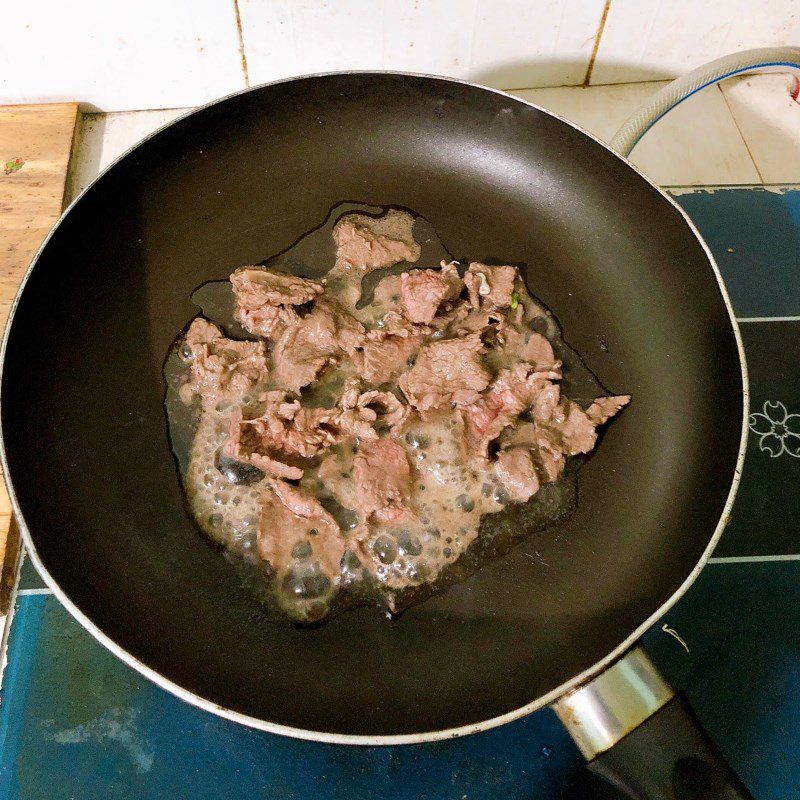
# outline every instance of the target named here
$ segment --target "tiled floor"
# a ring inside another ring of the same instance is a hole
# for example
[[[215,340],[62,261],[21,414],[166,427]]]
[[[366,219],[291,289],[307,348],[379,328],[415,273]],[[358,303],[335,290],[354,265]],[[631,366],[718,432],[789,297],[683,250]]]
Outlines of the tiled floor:
[[[653,127],[632,154],[633,162],[658,184],[669,186],[794,183],[800,181],[800,104],[791,97],[795,79],[783,73],[735,78],[718,87],[711,87],[687,100]],[[516,90],[516,94],[562,116],[604,140],[609,140],[628,116],[665,83],[655,82],[601,86]],[[84,115],[78,142],[76,163],[68,189],[68,199],[72,199],[100,170],[149,133],[185,112],[185,108],[165,110]]]

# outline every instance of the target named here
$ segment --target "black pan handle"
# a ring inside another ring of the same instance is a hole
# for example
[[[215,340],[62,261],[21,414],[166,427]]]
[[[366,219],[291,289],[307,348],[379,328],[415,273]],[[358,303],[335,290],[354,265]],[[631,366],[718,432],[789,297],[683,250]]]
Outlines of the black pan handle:
[[[593,680],[554,703],[554,709],[589,762],[589,768],[604,778],[627,796],[636,800],[752,800],[752,796],[703,729],[684,695],[673,692],[644,652],[637,647]]]

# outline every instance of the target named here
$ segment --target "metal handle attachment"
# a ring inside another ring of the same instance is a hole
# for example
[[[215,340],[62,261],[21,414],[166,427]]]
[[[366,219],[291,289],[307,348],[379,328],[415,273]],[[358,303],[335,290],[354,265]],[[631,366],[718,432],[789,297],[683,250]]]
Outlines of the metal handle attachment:
[[[557,701],[553,707],[588,762],[591,769],[633,800],[752,800],[752,796],[705,732],[684,695],[675,693],[642,649],[636,648],[593,680]]]
[[[635,648],[592,681],[566,695],[554,704],[553,708],[586,759],[590,760],[609,749],[663,706],[674,696],[675,692],[666,682],[642,648]]]

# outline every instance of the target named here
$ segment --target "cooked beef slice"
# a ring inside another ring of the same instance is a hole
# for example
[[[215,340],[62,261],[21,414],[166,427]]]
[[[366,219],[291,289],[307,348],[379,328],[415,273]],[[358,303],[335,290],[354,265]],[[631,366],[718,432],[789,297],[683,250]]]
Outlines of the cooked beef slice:
[[[363,341],[364,327],[332,300],[322,298],[316,302],[314,307],[310,312],[287,327],[275,343],[273,355],[275,381],[282,387],[296,392],[313,381],[324,367],[343,354],[353,356]]]
[[[631,399],[629,395],[622,395],[597,398],[586,410],[587,416],[597,425],[603,424],[612,417],[616,415],[621,409],[629,403]]]
[[[354,458],[353,474],[356,490],[357,510],[365,520],[373,519],[383,522],[394,522],[404,518],[408,514],[411,492],[411,474],[405,450],[399,443],[389,438],[382,438],[377,441],[367,443],[360,447]]]
[[[349,268],[363,275],[373,270],[392,266],[403,261],[416,262],[420,255],[420,245],[414,241],[412,231],[413,219],[406,213],[393,210],[378,219],[363,215],[347,215],[338,222],[333,233],[337,249],[336,260],[338,266]]]
[[[284,588],[291,594],[313,598],[317,593],[326,594],[337,581],[345,545],[341,532],[333,517],[324,509],[317,499],[282,481],[276,481],[265,493],[258,533],[257,544],[259,554],[284,580]],[[315,573],[325,577],[323,582]]]
[[[428,323],[433,320],[442,304],[458,297],[464,285],[454,263],[442,264],[441,270],[424,269],[412,270],[401,274],[401,297],[404,313],[413,323]]]
[[[507,426],[515,422],[520,415],[530,409],[542,392],[550,392],[553,385],[550,381],[551,372],[538,372],[530,364],[520,363],[510,369],[502,369],[486,391],[476,401],[465,408],[464,414],[469,442],[474,451],[482,456],[487,456],[489,444],[500,435]]]
[[[428,343],[422,347],[412,368],[401,376],[399,384],[408,402],[420,411],[451,405],[466,406],[477,401],[481,392],[487,387],[491,376],[480,360],[484,347],[477,333],[460,339],[441,340]]]
[[[505,488],[510,498],[517,502],[525,502],[539,491],[540,485],[530,450],[522,447],[516,447],[499,452],[495,464],[495,473]]]
[[[415,356],[424,339],[424,335],[408,332],[404,335],[388,333],[384,331],[374,330],[369,332],[362,348],[360,367],[360,373],[367,382],[374,385],[381,385],[394,379],[408,368],[409,360]]]
[[[464,277],[464,283],[467,288],[471,305],[475,308],[508,308],[512,303],[515,281],[518,275],[517,269],[512,266],[491,266],[474,262],[469,267]]]
[[[297,313],[295,307],[308,303],[321,294],[325,286],[320,282],[261,267],[242,267],[231,274],[230,279],[236,300],[235,317],[250,333],[268,338],[275,338],[285,326],[297,320]]]
[[[266,346],[263,342],[235,341],[224,337],[219,327],[198,316],[191,324],[179,350],[181,358],[189,364],[188,380],[181,389],[181,399],[189,403],[194,395],[199,395],[204,408],[212,408],[220,404],[236,404],[255,387],[265,382],[269,373]]]

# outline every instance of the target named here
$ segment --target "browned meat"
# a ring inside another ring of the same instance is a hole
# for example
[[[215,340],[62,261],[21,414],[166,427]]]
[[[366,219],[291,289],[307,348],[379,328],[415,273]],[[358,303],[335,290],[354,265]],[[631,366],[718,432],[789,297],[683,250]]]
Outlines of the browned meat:
[[[547,383],[534,398],[532,413],[535,423],[525,423],[503,438],[504,444],[515,449],[529,448],[539,469],[541,480],[554,481],[563,471],[567,456],[590,452],[596,444],[597,435],[596,427],[605,422],[622,408],[631,399],[627,396],[599,398],[585,411],[571,400],[561,397],[558,385]]]
[[[409,215],[395,211],[391,211],[377,220],[364,215],[349,215],[342,218],[335,227],[333,235],[337,248],[337,265],[365,274],[372,270],[391,266],[402,261],[416,262],[420,255],[420,246],[414,241],[411,229],[413,220]]]
[[[353,438],[364,440],[377,439],[378,435],[373,427],[380,413],[385,419],[401,417],[402,409],[393,406],[391,401],[382,397],[385,393],[370,393],[381,397],[371,397],[366,394],[356,398],[354,405],[342,408],[323,408],[303,407],[299,401],[281,392],[269,392],[262,416],[244,420],[241,413],[235,414],[231,421],[231,432],[225,448],[226,455],[244,463],[252,463],[270,474],[288,478],[300,478],[302,470],[280,463],[279,459],[288,456],[311,458],[334,445]],[[388,395],[399,405],[393,395]]]
[[[474,332],[485,333],[490,326],[495,326],[498,330],[505,326],[497,324],[505,322],[502,314],[496,311],[472,308],[469,302],[460,302],[450,314],[451,318],[448,322],[448,332],[454,338],[458,338]]]
[[[394,394],[375,390],[361,393],[351,384],[346,387],[337,408],[318,408],[302,406],[299,400],[283,392],[277,391],[267,393],[265,406],[261,415],[254,418],[244,418],[240,410],[232,415],[229,438],[225,446],[225,455],[238,461],[255,465],[270,475],[290,479],[300,478],[304,472],[298,466],[284,463],[287,457],[312,458],[334,445],[349,440],[369,441],[378,439],[375,424],[393,427],[403,422],[409,410]]]
[[[420,335],[409,335],[391,334],[378,330],[370,331],[363,346],[360,373],[369,384],[380,385],[395,378],[408,367],[408,362],[415,354],[421,345],[424,337]]]
[[[490,375],[482,363],[481,356],[484,348],[478,333],[459,339],[442,340],[428,343],[421,348],[413,367],[401,376],[399,384],[409,403],[421,411],[453,404],[457,406],[466,406],[477,401],[480,393],[489,383]]]
[[[265,494],[259,526],[257,544],[259,555],[271,565],[279,574],[291,571],[300,559],[297,553],[301,547],[311,554],[301,558],[313,568],[318,568],[332,584],[338,577],[341,559],[344,554],[345,544],[339,528],[332,516],[321,506],[318,500],[281,481],[274,481],[273,490],[268,490]]]
[[[353,586],[353,598],[380,596],[390,609],[401,609],[435,587],[478,539],[483,515],[500,512],[506,501],[525,502],[565,472],[569,459],[595,447],[599,428],[629,402],[629,396],[603,397],[581,405],[562,395],[559,326],[528,292],[516,267],[471,263],[463,280],[455,263],[388,270],[365,302],[359,303],[364,276],[373,270],[419,261],[421,249],[412,236],[413,218],[396,210],[380,218],[348,213],[335,226],[336,261],[322,282],[256,267],[243,267],[231,275],[237,318],[263,342],[233,342],[205,319],[194,322],[180,351],[188,376],[180,394],[187,402],[199,394],[204,405],[185,477],[192,513],[208,536],[249,560],[255,551],[275,569],[268,598],[292,621],[315,622],[351,603],[351,596],[330,603],[341,587]],[[545,519],[555,519],[569,508],[542,502]],[[427,247],[437,239],[420,223]]]
[[[442,304],[458,297],[463,287],[463,283],[454,264],[447,264],[443,262],[441,270],[423,269],[406,272],[401,275],[401,299],[406,316],[414,323],[426,323],[431,322]]]
[[[398,521],[407,515],[411,491],[411,475],[405,449],[393,439],[384,438],[362,446],[355,455],[353,469],[353,478],[356,487],[357,509],[365,520],[372,518],[384,522]]]
[[[204,408],[212,408],[221,403],[238,403],[245,395],[267,379],[268,373],[266,347],[263,342],[235,341],[224,337],[218,327],[202,318],[198,317],[192,322],[180,351],[182,357],[190,363],[188,382],[181,388],[180,394],[184,402],[190,402],[195,393],[200,396]]]
[[[285,329],[277,341],[273,353],[275,377],[279,385],[292,391],[297,391],[312,382],[326,365],[343,352],[353,356],[363,340],[364,330],[360,323],[348,314],[334,301],[323,298],[316,303],[312,311]]]
[[[549,421],[539,423],[539,428],[544,434],[551,445],[567,455],[575,455],[579,453],[586,453],[593,449],[597,438],[596,425],[579,405],[566,398],[562,398],[561,402],[556,406]]]
[[[344,447],[338,452],[330,452],[324,457],[319,466],[317,472],[319,483],[346,509],[355,510],[357,505],[356,488],[352,479],[353,453],[349,447]]]
[[[561,362],[556,358],[551,344],[542,334],[516,327],[506,323],[500,323],[497,327],[497,346],[493,353],[494,360],[499,364],[507,365],[519,361],[530,363],[538,370],[554,372],[556,375],[553,379],[560,377]]]
[[[263,456],[283,454],[310,458],[337,441],[329,427],[336,410],[302,407],[299,401],[290,398],[282,392],[270,392],[264,412],[260,417],[243,419],[241,413],[231,418],[231,433],[226,444],[226,456],[249,463],[256,463],[253,459]]]
[[[409,407],[402,403],[394,393],[386,391],[371,390],[364,392],[360,391],[358,379],[352,379],[345,384],[343,393],[338,404],[343,410],[356,409],[360,411],[364,419],[373,422],[379,420],[386,425],[393,427],[402,423],[410,411]]]
[[[531,454],[529,450],[521,447],[500,451],[495,462],[495,473],[503,484],[512,500],[519,502],[524,502],[539,491],[540,485]]]
[[[518,273],[516,268],[512,266],[491,266],[473,262],[469,267],[464,277],[464,283],[467,287],[471,305],[476,308],[505,308],[511,305],[514,288],[514,283]]]
[[[271,477],[290,479],[298,479],[302,477],[304,471],[298,467],[287,464],[274,457],[270,450],[265,444],[265,438],[258,422],[244,421],[241,409],[237,409],[231,416],[229,435],[223,450],[225,456],[240,462],[254,465]]]
[[[297,315],[293,307],[310,302],[324,291],[324,286],[319,282],[260,267],[242,267],[229,276],[236,299],[235,317],[246,329],[255,334],[269,338],[275,337],[285,325],[296,321]]]
[[[401,402],[396,395],[391,392],[372,390],[360,395],[357,402],[358,408],[375,410],[378,418],[385,424],[391,427],[401,425],[406,419],[410,412],[409,407]]]
[[[536,369],[540,371],[558,371],[560,374],[560,362],[556,359],[551,343],[541,334],[533,332],[526,336],[526,340],[523,344],[520,353],[520,359],[535,365]]]
[[[373,296],[375,302],[383,306],[392,307],[397,306],[401,300],[401,275],[391,275],[382,279],[377,285],[374,290]]]
[[[594,424],[599,425],[604,423],[619,412],[625,406],[629,403],[631,399],[629,395],[623,395],[621,396],[614,396],[597,398],[586,410],[586,414]]]
[[[490,443],[509,425],[513,423],[520,415],[536,404],[539,395],[543,392],[549,393],[554,385],[550,381],[553,376],[552,372],[540,372],[533,370],[530,364],[520,363],[510,369],[501,370],[491,384],[490,389],[464,411],[468,440],[478,454],[485,457]],[[556,393],[559,387],[555,386]]]

